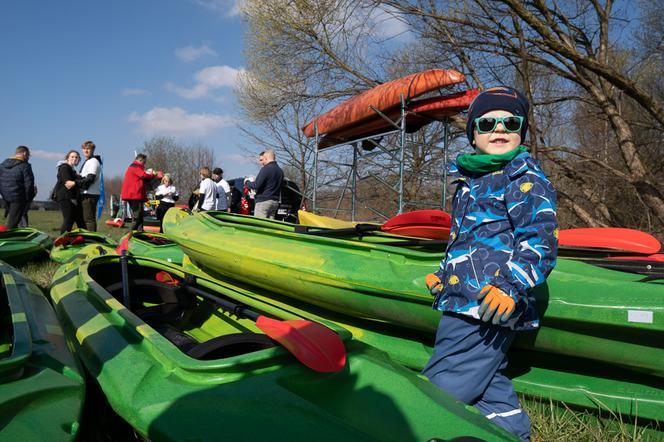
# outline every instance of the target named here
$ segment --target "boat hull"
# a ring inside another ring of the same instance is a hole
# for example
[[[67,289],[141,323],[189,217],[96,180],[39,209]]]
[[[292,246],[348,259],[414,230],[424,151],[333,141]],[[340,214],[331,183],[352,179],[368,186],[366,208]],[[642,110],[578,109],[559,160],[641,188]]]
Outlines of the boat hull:
[[[0,259],[12,265],[16,265],[31,261],[47,255],[48,251],[52,244],[52,239],[46,234],[33,228],[19,228],[0,232]]]
[[[120,291],[117,280],[120,267],[117,256],[104,256],[81,262],[72,262],[61,267],[54,277],[51,295],[66,333],[89,372],[94,376],[116,412],[144,436],[154,440],[256,440],[276,438],[286,440],[315,440],[402,441],[428,440],[433,437],[449,438],[463,434],[490,440],[511,440],[510,436],[410,371],[393,362],[383,353],[352,339],[348,332],[329,323],[343,338],[347,353],[347,364],[341,372],[319,373],[306,368],[279,346],[236,353],[221,358],[193,359],[165,337],[163,320],[200,345],[241,330],[243,335],[260,333],[255,324],[205,303],[202,298],[188,298],[194,305],[186,319],[151,318],[146,322],[123,306],[113,295]],[[222,287],[202,275],[192,274],[187,278],[183,269],[157,260],[129,257],[129,273],[137,287],[131,288],[134,297],[147,291],[136,289],[149,275],[165,271],[178,280],[195,281],[196,287],[230,299],[254,310],[280,320],[305,318],[247,296],[240,291]],[[133,299],[131,308],[138,312],[142,300]]]
[[[98,245],[108,247],[117,247],[117,243],[104,234],[83,229],[75,229],[62,235],[54,241],[57,244],[63,238],[72,238],[81,237],[83,241],[75,244],[56,245],[55,244],[51,250],[50,255],[51,260],[62,264],[70,260],[76,255],[80,253],[82,249],[90,245]]]
[[[313,236],[295,233],[295,225],[210,212],[193,216],[183,212],[169,211],[164,222],[165,231],[203,271],[254,286],[348,316],[384,322],[411,330],[435,333],[441,314],[431,309],[432,299],[425,287],[424,276],[437,268],[444,252],[430,252],[361,241]],[[605,269],[576,261],[559,259],[558,264],[545,283],[534,291],[541,317],[541,327],[534,333],[523,334],[513,344],[518,348],[572,356],[583,354],[586,358],[632,369],[664,378],[664,320],[663,281],[638,282],[643,276]]]
[[[4,292],[0,298],[2,304],[3,324],[11,323],[10,337],[5,334],[6,330],[3,325],[0,347],[0,440],[37,440],[60,441],[74,440],[78,432],[85,389],[85,385],[81,370],[68,347],[52,307],[38,288],[17,271],[5,263],[0,262],[0,271],[2,275]]]

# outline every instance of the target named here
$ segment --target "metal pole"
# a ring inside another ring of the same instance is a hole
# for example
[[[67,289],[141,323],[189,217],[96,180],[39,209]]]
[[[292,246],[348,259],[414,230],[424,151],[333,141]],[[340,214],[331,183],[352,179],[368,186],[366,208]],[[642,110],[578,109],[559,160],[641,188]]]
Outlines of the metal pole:
[[[399,185],[398,200],[398,213],[396,214],[401,214],[403,211],[403,192],[404,184],[403,186],[404,168],[404,161],[406,118],[405,99],[402,93],[400,97],[401,103],[401,110],[400,133],[399,143],[400,143]]]
[[[447,179],[448,165],[447,167],[448,159],[449,135],[449,120],[445,118],[444,125],[444,142],[443,146],[444,152],[443,177],[442,188],[442,199],[441,210],[445,210],[446,198],[446,191]]]
[[[359,142],[353,144],[353,163],[351,172],[352,176],[351,205],[351,221],[355,221],[356,199],[357,170],[358,153],[359,147]]]
[[[319,148],[318,150],[319,136],[316,122],[315,127],[314,161],[313,168],[313,185],[312,208],[312,213],[316,213],[317,205],[316,199],[317,193],[317,186],[318,170],[317,172],[318,164],[318,160]]]

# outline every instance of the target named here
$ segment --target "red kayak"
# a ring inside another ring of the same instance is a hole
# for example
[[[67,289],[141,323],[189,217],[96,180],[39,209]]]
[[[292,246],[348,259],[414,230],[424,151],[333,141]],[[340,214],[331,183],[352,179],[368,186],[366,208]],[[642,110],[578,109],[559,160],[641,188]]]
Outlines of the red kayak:
[[[410,100],[423,94],[444,87],[463,82],[465,78],[463,74],[455,70],[434,69],[409,75],[377,86],[340,104],[329,111],[306,124],[302,130],[307,137],[313,137],[316,133],[316,124],[320,135],[340,130],[348,126],[359,124],[366,119],[370,119],[377,116],[371,107],[378,109],[384,113],[394,107],[399,107],[402,94],[406,100]]]
[[[472,101],[479,93],[479,89],[473,89],[449,95],[429,98],[408,103],[405,128],[408,133],[414,132],[433,121],[439,121],[464,111],[469,107]],[[328,132],[319,142],[318,147],[319,149],[384,132],[395,129],[393,125],[375,112],[372,117],[364,120],[360,123],[348,126],[336,131]],[[401,117],[401,110],[400,106],[384,112],[394,122]]]

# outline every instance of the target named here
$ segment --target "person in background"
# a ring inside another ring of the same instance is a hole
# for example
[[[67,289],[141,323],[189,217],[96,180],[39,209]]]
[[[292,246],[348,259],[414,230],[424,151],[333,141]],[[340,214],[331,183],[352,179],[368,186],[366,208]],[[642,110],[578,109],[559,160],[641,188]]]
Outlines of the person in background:
[[[145,154],[139,153],[127,169],[123,182],[122,189],[121,198],[129,203],[132,215],[132,230],[142,230],[143,224],[143,210],[144,202],[147,201],[145,182],[154,178],[162,179],[163,173],[160,171],[155,174],[151,173],[145,171],[145,163],[147,158]]]
[[[30,151],[28,147],[24,146],[18,146],[15,151],[15,155],[3,161],[0,165],[0,193],[7,206],[7,213],[6,228],[16,228],[23,217],[27,215],[31,201],[34,200],[36,188],[34,184],[34,177],[31,165],[28,161],[30,157]]]
[[[558,237],[555,189],[543,172],[538,161],[531,157],[526,147],[522,145],[528,126],[529,103],[521,93],[510,87],[496,87],[484,91],[475,98],[468,110],[467,137],[476,152],[458,156],[451,169],[457,187],[453,198],[452,227],[445,256],[437,271],[426,276],[426,284],[434,297],[433,308],[442,313],[436,335],[433,353],[422,373],[434,383],[460,401],[473,406],[494,423],[526,441],[530,440],[530,419],[522,409],[510,379],[503,373],[508,363],[507,352],[518,330],[533,330],[540,325],[533,288],[543,283],[556,264]]]
[[[155,192],[155,197],[160,200],[156,210],[156,216],[160,223],[160,232],[162,232],[161,225],[163,219],[167,210],[174,206],[179,197],[178,191],[172,182],[170,175],[165,174]]]
[[[101,191],[101,184],[102,164],[101,157],[95,154],[96,145],[91,141],[87,140],[82,145],[82,150],[85,160],[79,173],[82,179],[79,184],[80,188],[79,198],[82,214],[87,230],[93,231],[97,230],[96,214]]]
[[[245,186],[256,191],[254,212],[254,216],[258,217],[274,219],[279,205],[280,193],[284,175],[280,167],[277,165],[274,150],[268,149],[259,154],[259,162],[262,167],[254,182],[245,179]]]
[[[198,211],[205,211],[214,210],[216,206],[217,192],[217,186],[211,178],[211,173],[209,167],[202,167],[200,170],[201,183],[200,183],[198,196],[199,196],[197,208]]]
[[[80,181],[75,168],[80,161],[80,154],[75,150],[70,150],[66,155],[64,160],[57,162],[57,181],[53,191],[53,198],[58,204],[62,213],[63,220],[60,229],[60,233],[71,231],[75,222],[79,228],[85,228],[85,224],[83,220],[79,197],[79,187],[76,181]]]
[[[215,168],[212,172],[211,179],[216,183],[217,191],[217,197],[215,210],[222,211],[230,212],[230,203],[229,205],[231,191],[230,186],[227,181],[223,179],[223,170],[220,168]]]

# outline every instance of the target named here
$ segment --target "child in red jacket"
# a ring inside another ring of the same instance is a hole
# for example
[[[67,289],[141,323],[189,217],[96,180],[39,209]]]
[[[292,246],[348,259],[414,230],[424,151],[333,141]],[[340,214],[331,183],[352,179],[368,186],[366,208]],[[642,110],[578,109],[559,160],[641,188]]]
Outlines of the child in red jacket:
[[[145,154],[139,153],[126,171],[122,187],[121,198],[129,203],[132,214],[132,230],[142,230],[143,220],[143,204],[147,199],[146,194],[145,181],[155,178],[161,179],[164,174],[160,171],[155,174],[150,172],[145,172],[145,163],[147,158]]]

